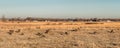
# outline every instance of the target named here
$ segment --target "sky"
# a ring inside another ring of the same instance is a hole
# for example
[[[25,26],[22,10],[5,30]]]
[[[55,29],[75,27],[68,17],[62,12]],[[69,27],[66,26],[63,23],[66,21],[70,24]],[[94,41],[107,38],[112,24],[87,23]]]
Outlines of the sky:
[[[0,0],[0,16],[5,15],[5,16],[10,18],[11,17],[34,17],[49,18],[120,18],[120,0]]]

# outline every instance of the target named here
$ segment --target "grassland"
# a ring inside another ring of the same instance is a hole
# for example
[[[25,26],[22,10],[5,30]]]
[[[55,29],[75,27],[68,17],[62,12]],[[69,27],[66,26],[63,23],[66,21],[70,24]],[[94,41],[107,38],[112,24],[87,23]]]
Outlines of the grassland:
[[[120,22],[0,22],[0,48],[120,48]]]

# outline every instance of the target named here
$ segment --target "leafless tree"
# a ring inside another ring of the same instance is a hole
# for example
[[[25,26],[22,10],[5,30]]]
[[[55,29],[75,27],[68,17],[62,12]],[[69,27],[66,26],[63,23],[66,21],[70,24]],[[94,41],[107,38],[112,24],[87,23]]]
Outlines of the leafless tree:
[[[6,22],[8,20],[4,17],[6,16],[4,14],[1,19],[3,21],[1,22]]]

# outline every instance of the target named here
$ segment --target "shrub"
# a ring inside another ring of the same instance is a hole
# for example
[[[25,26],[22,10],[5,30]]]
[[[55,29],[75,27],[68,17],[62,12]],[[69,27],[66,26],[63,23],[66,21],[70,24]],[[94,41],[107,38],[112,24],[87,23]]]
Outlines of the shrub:
[[[14,30],[9,30],[9,32],[6,32],[10,35],[12,35],[14,32]]]

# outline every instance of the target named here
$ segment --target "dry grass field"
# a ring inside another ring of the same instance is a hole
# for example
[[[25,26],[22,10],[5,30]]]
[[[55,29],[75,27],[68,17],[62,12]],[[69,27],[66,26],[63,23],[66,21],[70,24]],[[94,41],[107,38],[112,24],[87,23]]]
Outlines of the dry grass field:
[[[93,23],[89,22],[0,22],[0,48],[120,48],[120,22],[91,22]]]

